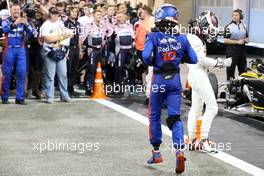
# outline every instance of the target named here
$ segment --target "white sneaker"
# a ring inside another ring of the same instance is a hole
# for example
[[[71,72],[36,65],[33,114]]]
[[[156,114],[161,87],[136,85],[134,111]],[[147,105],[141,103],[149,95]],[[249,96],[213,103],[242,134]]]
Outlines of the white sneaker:
[[[203,139],[199,144],[199,151],[207,153],[218,153],[216,149],[211,147],[211,142],[210,144],[209,139]]]
[[[72,103],[72,99],[69,97],[64,97],[66,98],[61,98],[61,101],[64,102],[68,103]]]
[[[54,103],[52,99],[46,99],[45,103],[49,104],[53,104]]]
[[[190,142],[188,145],[189,145],[189,149],[190,151],[199,150],[199,143],[200,145],[199,141],[196,140],[196,138],[191,141]]]

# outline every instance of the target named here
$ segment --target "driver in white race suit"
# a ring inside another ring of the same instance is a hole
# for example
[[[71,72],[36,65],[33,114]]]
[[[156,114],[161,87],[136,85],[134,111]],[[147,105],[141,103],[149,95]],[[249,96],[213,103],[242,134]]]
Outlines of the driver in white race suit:
[[[190,111],[188,117],[188,133],[190,142],[189,147],[190,150],[199,150],[205,152],[211,152],[215,151],[210,145],[208,138],[208,134],[210,130],[212,122],[218,111],[218,108],[215,95],[212,87],[210,83],[208,75],[208,71],[209,67],[219,67],[221,68],[230,66],[232,62],[231,58],[224,59],[220,58],[215,59],[207,57],[206,52],[206,46],[205,41],[209,43],[214,42],[218,33],[218,21],[216,15],[212,12],[208,11],[200,14],[197,20],[197,22],[192,34],[186,34],[189,42],[196,53],[198,58],[198,63],[194,65],[192,64],[188,64],[189,71],[188,76],[188,81],[192,89],[192,102]],[[196,129],[196,121],[201,115],[202,110],[205,103],[206,109],[201,118],[202,119],[201,132],[201,136],[200,140],[197,140],[195,135]]]

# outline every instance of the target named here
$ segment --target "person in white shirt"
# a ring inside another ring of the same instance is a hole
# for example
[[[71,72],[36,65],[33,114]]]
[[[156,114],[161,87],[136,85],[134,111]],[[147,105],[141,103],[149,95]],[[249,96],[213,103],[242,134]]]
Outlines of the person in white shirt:
[[[59,84],[61,101],[66,102],[70,102],[71,100],[68,93],[67,69],[66,62],[65,51],[63,51],[63,47],[60,42],[73,36],[69,31],[68,33],[63,23],[60,19],[59,21],[59,16],[58,11],[56,7],[51,7],[49,10],[49,19],[43,23],[40,29],[40,36],[44,41],[43,45],[44,55],[44,77],[43,88],[45,95],[46,99],[46,103],[53,103],[54,95],[54,83],[56,72],[59,80]]]

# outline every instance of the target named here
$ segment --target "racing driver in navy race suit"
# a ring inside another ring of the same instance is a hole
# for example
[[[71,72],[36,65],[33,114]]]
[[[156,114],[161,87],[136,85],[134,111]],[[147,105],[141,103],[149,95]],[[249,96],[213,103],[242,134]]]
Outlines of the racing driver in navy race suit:
[[[25,35],[24,37],[24,32],[31,36],[32,35],[36,35],[36,31],[33,28],[28,22],[26,17],[21,17],[21,9],[18,3],[13,3],[11,7],[11,16],[2,22],[2,28],[6,38],[6,44],[3,56],[2,67],[3,76],[2,77],[2,104],[8,104],[9,94],[10,90],[10,84],[14,63],[16,63],[17,82],[16,83],[16,104],[20,104],[25,105],[24,87],[25,83],[26,75],[26,54],[24,41]]]
[[[164,99],[165,101],[166,99],[168,112],[167,114],[168,118],[166,120],[168,127],[172,132],[172,137],[173,145],[176,151],[176,164],[175,173],[182,173],[185,168],[185,158],[183,150],[185,146],[183,125],[180,118],[181,95],[182,89],[179,72],[180,72],[179,65],[183,61],[184,55],[188,55],[188,63],[193,64],[197,64],[197,56],[191,46],[186,36],[187,35],[180,35],[177,29],[178,21],[177,22],[178,15],[178,11],[175,6],[168,4],[163,4],[155,13],[155,29],[150,33],[147,36],[145,44],[145,48],[142,55],[145,63],[150,66],[153,65],[154,69],[152,79],[152,83],[150,89],[149,112],[149,134],[150,142],[153,147],[152,156],[147,162],[149,164],[159,163],[163,161],[159,148],[162,142],[161,119],[161,110]]]

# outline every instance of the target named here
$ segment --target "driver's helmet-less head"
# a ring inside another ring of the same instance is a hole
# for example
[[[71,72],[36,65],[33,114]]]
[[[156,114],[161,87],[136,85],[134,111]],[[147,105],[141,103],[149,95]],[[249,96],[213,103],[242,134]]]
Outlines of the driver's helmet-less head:
[[[204,39],[205,40],[210,43],[215,41],[217,37],[218,33],[218,20],[216,16],[213,12],[209,11],[205,11],[207,12],[202,12],[199,16],[197,22],[197,26],[200,37]]]

